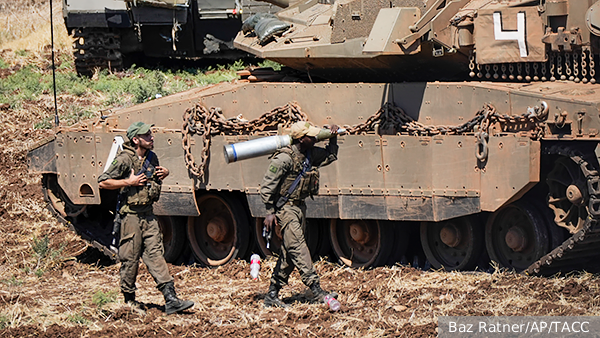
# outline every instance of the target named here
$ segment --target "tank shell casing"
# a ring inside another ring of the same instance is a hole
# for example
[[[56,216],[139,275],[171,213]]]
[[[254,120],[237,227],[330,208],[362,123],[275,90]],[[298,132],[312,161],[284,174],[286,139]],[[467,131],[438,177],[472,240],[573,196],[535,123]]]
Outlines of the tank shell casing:
[[[230,163],[273,153],[279,149],[291,144],[292,140],[289,135],[276,135],[274,136],[269,136],[247,141],[226,145],[224,147],[224,154],[226,163]],[[322,129],[316,137],[317,141],[322,141],[330,138],[334,135],[327,129]],[[346,133],[346,129],[340,128],[338,130],[338,134]]]
[[[260,156],[270,154],[281,148],[291,144],[291,137],[288,135],[276,135],[274,136],[270,136],[233,144],[225,145],[224,148],[225,162],[229,163]]]

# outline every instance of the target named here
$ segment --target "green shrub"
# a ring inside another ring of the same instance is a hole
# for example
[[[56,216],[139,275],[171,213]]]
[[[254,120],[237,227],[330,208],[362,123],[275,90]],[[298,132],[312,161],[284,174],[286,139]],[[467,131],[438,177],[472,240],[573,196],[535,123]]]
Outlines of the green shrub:
[[[98,309],[102,308],[105,304],[115,302],[117,298],[118,292],[118,291],[113,290],[106,293],[100,290],[96,291],[92,297],[92,302]]]
[[[23,284],[23,281],[18,279],[14,276],[13,276],[9,279],[4,279],[0,280],[0,282],[9,286],[19,286]]]
[[[78,324],[84,325],[88,323],[88,320],[80,314],[72,314],[67,317],[68,320],[73,323]]]
[[[54,117],[48,117],[43,119],[41,120],[43,121],[37,122],[34,125],[35,130],[36,129],[50,129],[53,127],[54,123]]]
[[[120,107],[126,107],[154,99],[159,95],[164,96],[184,91],[196,87],[237,79],[236,72],[248,66],[241,60],[228,64],[202,69],[191,68],[173,71],[161,69],[145,69],[134,66],[124,71],[115,73],[104,70],[100,71],[91,78],[77,76],[74,67],[73,56],[67,53],[55,55],[57,61],[56,76],[56,93],[59,100],[59,119],[62,125],[71,125],[86,119],[100,115],[99,111]],[[33,125],[40,130],[54,127],[53,104],[47,101],[52,98],[54,89],[52,72],[41,70],[33,63],[23,67],[0,81],[0,103],[7,103],[15,110],[22,109],[26,105],[43,99],[47,108],[52,110],[51,116],[42,117]],[[259,65],[279,69],[282,65],[269,61],[265,61]],[[0,68],[9,67],[7,63],[0,59]],[[19,51],[16,53],[22,56],[28,55],[28,51]]]
[[[276,71],[280,71],[282,67],[282,65],[274,61],[269,60],[265,60],[259,63],[258,62],[258,66],[262,68],[272,68]]]
[[[33,271],[37,277],[41,277],[43,274],[45,269],[52,265],[56,264],[56,262],[60,257],[60,256],[65,246],[64,242],[57,250],[50,247],[48,235],[40,239],[34,236],[31,247],[33,252],[33,255],[36,260],[36,264],[32,271]]]
[[[34,236],[32,246],[32,248],[36,257],[40,260],[44,259],[48,254],[49,250],[49,240],[48,236],[44,236],[42,239],[38,239],[38,238]]]

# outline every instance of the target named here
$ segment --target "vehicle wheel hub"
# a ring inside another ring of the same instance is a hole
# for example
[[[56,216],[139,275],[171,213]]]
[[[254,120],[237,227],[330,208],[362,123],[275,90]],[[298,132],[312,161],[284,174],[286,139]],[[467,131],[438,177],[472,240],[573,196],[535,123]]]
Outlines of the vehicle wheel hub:
[[[508,231],[505,236],[505,241],[507,245],[511,249],[516,252],[520,252],[524,250],[527,246],[527,237],[525,233],[522,228],[516,227],[511,227]]]
[[[453,248],[458,246],[460,244],[461,240],[461,236],[460,231],[452,224],[451,224],[444,226],[440,231],[440,238],[444,244],[448,246]]]
[[[583,195],[580,190],[578,186],[574,185],[567,186],[566,195],[567,198],[572,204],[580,206],[584,203]]]
[[[365,244],[369,241],[370,237],[368,232],[364,227],[359,224],[355,223],[354,223],[350,225],[350,235],[352,239],[356,242],[364,245]]]
[[[218,216],[211,219],[207,226],[207,232],[208,236],[216,242],[221,242],[225,239],[227,232],[226,220]]]

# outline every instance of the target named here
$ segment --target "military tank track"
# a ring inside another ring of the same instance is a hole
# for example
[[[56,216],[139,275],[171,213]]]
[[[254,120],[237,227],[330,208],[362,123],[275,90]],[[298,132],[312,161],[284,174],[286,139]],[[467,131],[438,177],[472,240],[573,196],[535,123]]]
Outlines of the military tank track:
[[[47,204],[47,208],[59,221],[67,226],[72,231],[78,234],[84,240],[92,246],[97,249],[110,259],[114,261],[118,260],[116,248],[110,249],[110,243],[112,239],[109,231],[100,231],[107,226],[106,222],[101,222],[97,220],[89,220],[88,214],[88,206],[78,206],[71,203],[66,195],[59,186],[55,176],[47,174],[43,175],[42,182],[44,198]]]
[[[80,28],[74,31],[73,36],[74,40],[73,45],[76,71],[79,75],[92,76],[96,69],[105,69],[118,70],[123,68],[123,58],[121,52],[121,44],[119,34],[107,29],[95,28]]]
[[[560,271],[561,268],[568,267],[569,270],[584,268],[588,268],[592,259],[599,257],[598,248],[600,241],[600,175],[598,170],[584,154],[579,150],[574,147],[562,145],[555,145],[544,149],[544,154],[549,155],[557,155],[567,157],[577,165],[584,176],[587,184],[587,191],[583,194],[589,196],[587,206],[588,214],[582,227],[559,246],[554,249],[529,266],[524,272],[531,275],[550,275]]]

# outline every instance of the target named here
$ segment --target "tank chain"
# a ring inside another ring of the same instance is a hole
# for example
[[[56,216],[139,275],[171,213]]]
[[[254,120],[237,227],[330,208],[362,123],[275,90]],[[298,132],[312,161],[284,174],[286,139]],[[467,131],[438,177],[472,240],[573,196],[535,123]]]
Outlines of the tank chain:
[[[499,63],[482,65],[476,62],[475,52],[471,52],[469,56],[469,76],[490,79],[514,80],[526,82],[537,81],[554,81],[558,80],[575,82],[592,83],[596,83],[595,74],[595,55],[589,46],[584,46],[581,50],[570,52],[550,52],[547,57],[547,61],[543,62],[507,63]],[[485,69],[485,74],[480,72],[476,73],[475,69],[481,70],[481,68]],[[546,77],[547,67],[550,74],[549,78]],[[542,76],[539,76],[538,69],[541,69]],[[505,73],[508,67],[508,75]]]
[[[535,275],[546,275],[554,273],[564,266],[568,266],[569,269],[585,267],[590,258],[598,257],[597,247],[600,242],[600,176],[597,168],[584,156],[582,152],[569,146],[559,145],[554,145],[543,150],[544,154],[567,156],[578,165],[587,182],[589,200],[587,205],[588,215],[581,229],[575,233],[560,245],[531,265],[525,271],[525,273]],[[554,224],[550,226],[558,226]]]
[[[184,160],[189,171],[198,178],[203,178],[205,166],[209,156],[211,135],[246,135],[260,132],[277,130],[278,126],[289,127],[293,122],[307,120],[307,115],[303,113],[297,103],[291,102],[284,106],[278,107],[251,121],[244,120],[241,116],[226,118],[223,114],[221,108],[215,107],[208,109],[200,104],[185,111],[183,116],[182,135],[182,146],[184,150]],[[521,115],[499,114],[491,104],[487,104],[469,121],[457,126],[431,125],[425,125],[416,121],[400,108],[388,102],[364,122],[353,126],[345,125],[348,134],[363,134],[374,131],[378,133],[406,133],[417,136],[452,135],[475,132],[479,141],[478,148],[482,148],[481,152],[478,151],[478,158],[483,161],[487,155],[486,147],[489,136],[489,127],[496,123],[518,125],[534,125],[529,130],[531,139],[540,139],[543,135],[543,130],[536,121],[544,119],[547,114],[548,106],[529,108],[527,112]],[[197,134],[203,137],[203,147],[201,153],[201,162],[197,164],[193,155],[191,139],[191,134]]]
[[[458,126],[430,125],[425,125],[415,120],[401,109],[393,104],[388,102],[381,107],[376,114],[372,115],[363,123],[351,126],[344,125],[349,134],[357,134],[366,133],[370,131],[384,131],[388,133],[400,133],[405,132],[411,135],[418,136],[451,135],[461,134],[471,132],[489,132],[489,127],[495,123],[506,124],[533,124],[530,135],[534,139],[540,139],[543,135],[543,130],[537,122],[544,119],[547,115],[548,107],[544,104],[540,107],[529,108],[527,112],[521,115],[517,115],[499,114],[493,105],[487,104],[480,110],[476,114],[472,119]]]
[[[276,131],[279,125],[283,125],[283,127],[288,127],[296,121],[307,120],[307,116],[300,109],[299,105],[294,102],[290,102],[283,106],[277,107],[255,119],[249,121],[244,119],[241,115],[231,118],[225,118],[220,107],[212,107],[209,109],[200,104],[186,110],[183,116],[182,135],[182,144],[184,151],[184,160],[189,172],[200,179],[203,179],[205,167],[209,156],[211,136],[218,135],[245,135],[268,131]],[[203,147],[201,153],[201,162],[197,164],[192,153],[192,148],[191,135],[196,134],[203,137]]]

